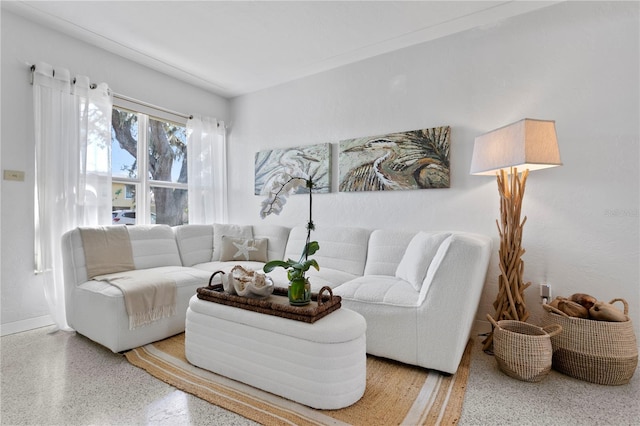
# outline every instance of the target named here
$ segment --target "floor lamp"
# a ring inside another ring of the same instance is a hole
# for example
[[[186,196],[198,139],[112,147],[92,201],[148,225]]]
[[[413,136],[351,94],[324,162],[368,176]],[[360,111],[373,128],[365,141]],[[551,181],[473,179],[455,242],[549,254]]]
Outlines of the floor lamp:
[[[523,281],[524,264],[521,258],[525,251],[522,247],[522,232],[526,219],[526,215],[521,221],[521,210],[526,181],[530,170],[538,170],[562,165],[558,147],[554,121],[548,121],[529,119],[523,119],[519,121],[479,136],[475,140],[470,174],[477,175],[496,175],[500,200],[500,219],[496,221],[500,238],[499,257],[500,273],[498,283],[498,294],[493,305],[495,311],[494,320],[513,320],[526,321],[529,316],[524,297],[524,291],[531,284]],[[492,345],[492,332],[483,342],[485,351]]]

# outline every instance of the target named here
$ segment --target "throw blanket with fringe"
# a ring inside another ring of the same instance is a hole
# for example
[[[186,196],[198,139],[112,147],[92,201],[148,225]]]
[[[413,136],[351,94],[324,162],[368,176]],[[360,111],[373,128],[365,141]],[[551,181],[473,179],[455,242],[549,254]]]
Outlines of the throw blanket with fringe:
[[[96,276],[135,269],[130,239],[128,231],[124,225],[119,226],[112,226],[80,227],[79,229],[82,241],[88,278],[90,279]]]
[[[177,289],[175,281],[161,274],[146,270],[133,270],[131,271],[95,276],[93,280],[104,281],[117,287],[122,291],[129,320],[129,328],[134,329],[148,324],[154,321],[174,315],[176,311]]]
[[[129,317],[129,328],[133,329],[150,323],[156,320],[174,315],[176,311],[177,290],[175,281],[153,271],[145,270],[135,270],[131,243],[127,226],[107,226],[85,227],[79,228],[82,240],[86,267],[89,279],[106,282],[119,288],[123,292],[126,309]]]

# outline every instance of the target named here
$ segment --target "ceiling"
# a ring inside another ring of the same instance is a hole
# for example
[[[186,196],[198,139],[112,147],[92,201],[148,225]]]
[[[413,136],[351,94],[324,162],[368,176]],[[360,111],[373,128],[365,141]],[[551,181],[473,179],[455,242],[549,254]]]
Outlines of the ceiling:
[[[494,24],[503,19],[551,5],[558,1],[8,1],[4,0],[2,8],[169,75],[225,97],[232,97],[256,91],[392,51],[476,27]]]

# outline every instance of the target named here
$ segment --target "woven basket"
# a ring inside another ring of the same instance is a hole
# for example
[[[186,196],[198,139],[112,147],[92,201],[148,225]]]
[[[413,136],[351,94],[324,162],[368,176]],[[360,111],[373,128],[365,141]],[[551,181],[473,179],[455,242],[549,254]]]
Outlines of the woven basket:
[[[561,311],[549,305],[543,305],[546,312],[542,320],[543,325],[558,324],[562,326],[563,332],[559,335],[552,337],[553,355],[552,365],[554,369],[572,377],[589,382],[606,385],[620,385],[628,383],[634,374],[638,361],[638,350],[632,323],[628,316],[628,303],[623,299],[613,299],[610,303],[620,302],[624,303],[624,314],[628,317],[626,322],[612,322],[570,317]]]
[[[553,325],[543,328],[524,322],[512,320],[502,320],[497,322],[490,316],[486,316],[494,326],[493,335],[493,350],[499,369],[510,377],[529,382],[538,382],[546,377],[552,367],[552,346],[550,337],[556,335],[562,331],[561,325]]]

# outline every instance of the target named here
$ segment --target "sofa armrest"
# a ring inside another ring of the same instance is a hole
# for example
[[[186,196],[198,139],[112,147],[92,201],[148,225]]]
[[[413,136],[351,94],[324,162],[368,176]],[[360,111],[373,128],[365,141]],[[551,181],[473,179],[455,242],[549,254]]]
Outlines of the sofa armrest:
[[[432,368],[451,373],[455,372],[468,342],[485,281],[491,254],[492,241],[489,237],[472,234],[453,234],[449,245],[437,268],[432,274],[432,280],[426,292],[424,300],[419,308],[418,333],[419,343],[417,348],[437,348],[442,355],[434,366],[433,356],[431,360]],[[419,361],[424,354],[418,353]]]

